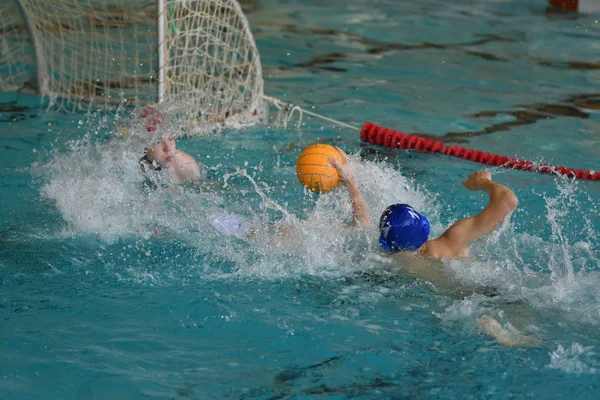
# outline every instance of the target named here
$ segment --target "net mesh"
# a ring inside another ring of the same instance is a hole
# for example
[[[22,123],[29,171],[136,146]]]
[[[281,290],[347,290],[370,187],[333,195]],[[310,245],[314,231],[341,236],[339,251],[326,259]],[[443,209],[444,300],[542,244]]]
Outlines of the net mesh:
[[[5,90],[22,90],[31,88],[50,100],[50,104],[69,111],[130,102],[145,104],[158,101],[158,70],[164,68],[164,95],[161,100],[196,124],[219,125],[248,125],[264,121],[267,112],[262,98],[263,86],[260,59],[246,19],[236,0],[164,0],[163,5],[156,0],[9,0],[0,5],[2,13],[0,67],[0,89]],[[164,14],[164,42],[159,38],[158,19],[161,9]],[[160,60],[158,49],[163,43],[164,55]]]
[[[0,90],[7,91],[12,91],[21,89],[32,75],[34,71],[33,67],[34,63],[33,53],[28,33],[25,25],[21,16],[16,2],[10,1],[0,3],[0,48]]]

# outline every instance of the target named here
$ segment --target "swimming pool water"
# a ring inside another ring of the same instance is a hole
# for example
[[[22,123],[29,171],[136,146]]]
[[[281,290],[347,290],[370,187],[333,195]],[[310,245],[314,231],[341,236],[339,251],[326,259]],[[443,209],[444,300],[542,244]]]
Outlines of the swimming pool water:
[[[434,235],[451,223],[482,208],[485,196],[466,191],[459,182],[480,165],[443,156],[391,150],[360,144],[358,134],[308,117],[300,129],[271,126],[180,140],[177,145],[206,165],[210,182],[200,187],[145,189],[138,165],[139,149],[131,142],[112,150],[104,146],[118,120],[112,114],[76,115],[44,110],[35,96],[1,92],[0,223],[0,340],[3,358],[0,368],[0,399],[119,398],[499,398],[596,398],[598,394],[600,291],[600,267],[598,243],[600,187],[597,182],[580,182],[517,171],[492,169],[495,179],[513,188],[520,199],[518,211],[498,231],[472,246],[473,259],[444,262],[446,280],[437,286],[413,276],[378,251],[376,231],[358,232],[343,229],[351,213],[343,190],[319,197],[304,192],[295,178],[294,163],[302,147],[319,140],[340,146],[357,162],[357,177],[375,221],[385,206],[399,200],[412,203],[429,215]],[[265,93],[357,126],[369,120],[405,132],[435,135],[441,140],[481,150],[585,169],[598,169],[600,164],[600,72],[597,59],[600,31],[597,15],[564,16],[545,12],[545,1],[399,2],[395,1],[301,2],[268,0],[244,3],[264,65]],[[538,345],[502,347],[479,330],[476,319],[487,313],[539,340]],[[234,211],[258,230],[254,241],[221,236],[207,223],[210,215]],[[298,230],[300,239],[290,246],[272,244],[267,230],[280,220]]]

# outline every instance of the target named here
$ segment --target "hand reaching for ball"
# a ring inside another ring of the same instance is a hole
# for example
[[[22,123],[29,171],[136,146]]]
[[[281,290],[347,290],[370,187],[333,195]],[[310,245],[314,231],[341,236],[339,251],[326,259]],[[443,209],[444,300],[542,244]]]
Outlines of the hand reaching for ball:
[[[309,146],[302,151],[299,156],[296,165],[296,172],[299,180],[302,185],[315,193],[327,193],[341,184],[347,186],[354,182],[354,172],[351,166],[346,164],[346,154],[340,149],[328,144],[316,143]]]
[[[333,157],[329,157],[329,161],[337,170],[341,180],[344,185],[349,186],[356,184],[354,173],[354,166],[352,162],[348,158],[345,152],[338,147],[335,148],[343,155],[342,159],[346,161],[343,162]]]

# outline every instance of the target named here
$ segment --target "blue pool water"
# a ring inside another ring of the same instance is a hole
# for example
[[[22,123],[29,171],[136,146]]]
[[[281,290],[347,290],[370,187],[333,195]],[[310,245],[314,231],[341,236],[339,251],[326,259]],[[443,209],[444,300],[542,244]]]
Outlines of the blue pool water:
[[[520,200],[518,211],[498,231],[473,245],[471,259],[444,262],[444,283],[436,285],[408,274],[411,265],[397,265],[378,250],[376,231],[346,231],[351,209],[342,190],[318,197],[304,192],[296,180],[294,165],[301,148],[318,140],[339,145],[357,162],[357,177],[375,221],[385,206],[396,201],[410,202],[430,216],[433,234],[440,234],[449,223],[480,210],[485,196],[465,190],[459,182],[480,165],[443,156],[391,150],[360,144],[358,133],[306,117],[301,129],[264,126],[244,132],[230,132],[179,141],[177,145],[206,165],[210,182],[198,188],[161,187],[147,192],[137,163],[139,149],[127,143],[112,150],[104,146],[120,119],[111,114],[77,115],[44,110],[35,96],[0,92],[0,193],[0,345],[0,399],[274,398],[597,398],[599,394],[600,256],[598,243],[600,184],[492,168],[495,179],[513,188]],[[304,2],[266,0],[244,4],[261,56],[267,94],[360,127],[367,120],[407,132],[435,135],[441,140],[491,152],[584,169],[600,169],[599,15],[566,16],[546,13],[544,1],[391,1]],[[495,316],[505,327],[511,324],[540,341],[532,346],[502,347],[479,329],[477,321],[484,314]],[[220,236],[207,222],[211,215],[234,211],[258,230],[255,241]],[[268,227],[278,223],[297,229],[300,238],[291,246],[270,242]],[[495,297],[485,296],[483,288],[494,288]]]

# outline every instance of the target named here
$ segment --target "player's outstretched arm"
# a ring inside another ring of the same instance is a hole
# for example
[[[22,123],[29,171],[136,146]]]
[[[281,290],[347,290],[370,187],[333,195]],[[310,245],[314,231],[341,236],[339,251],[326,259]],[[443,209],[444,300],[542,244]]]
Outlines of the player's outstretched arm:
[[[492,181],[490,172],[486,171],[477,171],[469,175],[468,179],[462,182],[467,189],[474,191],[484,190],[489,196],[489,203],[481,212],[476,215],[460,220],[447,229],[440,238],[457,254],[461,254],[464,249],[472,242],[493,231],[511,212],[515,210],[518,204],[518,199],[512,190],[505,186]]]
[[[368,213],[368,208],[364,199],[358,187],[354,174],[354,167],[351,161],[347,157],[345,153],[338,147],[338,151],[344,155],[346,162],[342,163],[331,156],[328,161],[337,169],[341,180],[344,185],[347,188],[352,206],[353,214],[353,222],[356,227],[360,227],[371,228],[371,222]]]

